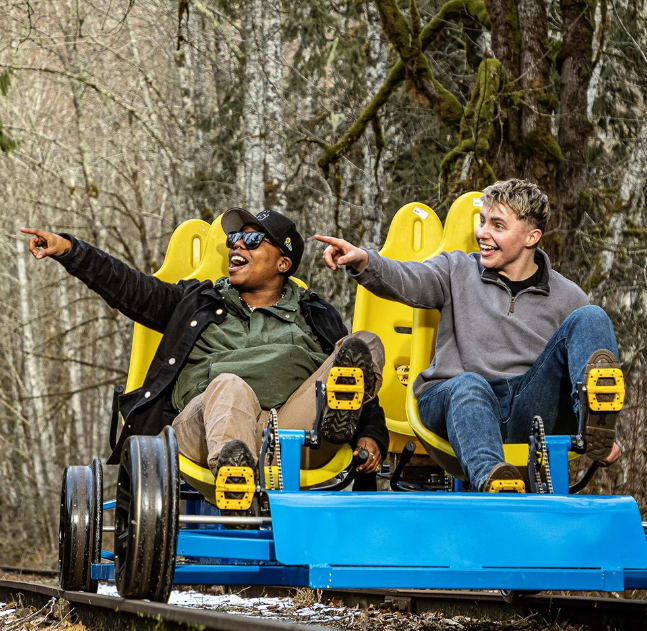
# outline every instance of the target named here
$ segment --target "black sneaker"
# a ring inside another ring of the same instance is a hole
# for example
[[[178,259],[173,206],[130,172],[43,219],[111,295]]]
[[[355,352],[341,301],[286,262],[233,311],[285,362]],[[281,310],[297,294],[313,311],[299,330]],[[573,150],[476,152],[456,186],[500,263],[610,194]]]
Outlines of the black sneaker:
[[[586,440],[587,448],[586,455],[595,461],[603,460],[610,454],[615,441],[615,429],[617,416],[622,407],[624,400],[624,383],[619,361],[612,352],[605,349],[599,349],[592,354],[587,363],[584,382],[587,388],[589,405],[586,411]],[[595,369],[607,369],[608,376],[596,376],[590,372]],[[607,387],[612,391],[605,393],[593,393],[594,387]]]
[[[491,469],[487,479],[482,488],[483,492],[498,492],[495,482],[502,481],[510,481],[517,484],[511,484],[501,490],[505,492],[525,492],[525,486],[523,482],[521,474],[517,468],[510,464],[505,462],[499,462]]]
[[[256,460],[248,446],[242,441],[239,440],[230,441],[224,445],[218,458],[217,466],[213,472],[215,478],[217,478],[219,472],[222,467],[248,467],[252,469],[254,476],[254,484],[258,485],[258,470]],[[220,509],[221,515],[226,516],[257,516],[260,514],[258,497],[255,493],[250,507],[244,510],[228,509]],[[233,500],[238,500],[244,498],[244,493],[231,492],[227,492],[226,497]],[[230,476],[227,480],[228,483],[235,484],[243,484],[246,482],[245,478]],[[235,525],[231,528],[246,529],[255,527],[244,525]]]
[[[342,444],[350,442],[354,435],[362,408],[355,410],[333,409],[328,406],[327,395],[321,425],[321,434],[326,441],[335,444]],[[356,367],[362,370],[364,378],[364,391],[362,405],[370,390],[373,378],[372,358],[369,348],[363,340],[356,338],[349,338],[344,341],[335,358],[333,367]],[[352,385],[356,380],[352,377],[338,377],[336,381],[337,385]],[[338,393],[336,397],[340,400],[352,398],[352,393]]]

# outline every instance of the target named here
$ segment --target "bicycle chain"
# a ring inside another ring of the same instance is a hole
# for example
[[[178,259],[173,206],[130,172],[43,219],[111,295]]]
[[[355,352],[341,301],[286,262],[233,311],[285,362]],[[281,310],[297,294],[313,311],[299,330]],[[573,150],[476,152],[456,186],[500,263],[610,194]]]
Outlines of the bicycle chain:
[[[533,420],[533,430],[538,436],[538,445],[536,445],[535,450],[541,453],[541,461],[544,465],[546,476],[546,482],[547,492],[541,480],[541,469],[537,460],[534,468],[534,474],[537,485],[538,493],[543,493],[554,494],[552,479],[549,463],[548,454],[545,437],[545,431],[543,421],[538,415]]]
[[[276,490],[273,469],[273,464],[274,458],[276,455],[276,464],[278,472],[278,490],[283,491],[283,478],[282,469],[281,450],[278,431],[278,417],[276,409],[272,408],[269,413],[268,432],[269,435],[267,453],[267,460],[270,486],[270,490]]]

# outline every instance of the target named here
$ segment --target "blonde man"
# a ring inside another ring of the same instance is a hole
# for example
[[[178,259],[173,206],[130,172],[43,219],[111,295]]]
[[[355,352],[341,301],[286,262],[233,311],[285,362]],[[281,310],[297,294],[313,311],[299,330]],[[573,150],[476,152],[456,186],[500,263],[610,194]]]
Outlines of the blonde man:
[[[552,269],[548,256],[537,247],[551,213],[547,197],[536,185],[518,178],[489,185],[483,192],[483,206],[476,234],[479,253],[445,252],[424,262],[399,262],[381,257],[377,252],[360,249],[341,239],[316,237],[328,245],[324,253],[325,265],[334,270],[344,264],[351,276],[376,295],[415,307],[441,310],[435,359],[417,378],[413,386],[423,424],[450,442],[472,489],[488,490],[493,480],[521,478],[518,469],[504,462],[502,443],[527,443],[534,415],[541,415],[548,433],[575,432],[579,404],[576,386],[593,367],[618,367],[616,339],[611,321],[603,310],[591,304],[582,289]],[[607,466],[621,456],[615,441],[615,414],[587,413],[588,456]]]

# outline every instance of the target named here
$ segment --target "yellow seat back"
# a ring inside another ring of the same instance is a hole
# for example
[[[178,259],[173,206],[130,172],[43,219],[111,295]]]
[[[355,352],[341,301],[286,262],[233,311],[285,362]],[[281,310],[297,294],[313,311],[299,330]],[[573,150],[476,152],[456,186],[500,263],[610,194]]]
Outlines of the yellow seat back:
[[[210,227],[208,223],[202,220],[194,219],[182,223],[171,236],[163,264],[154,276],[165,282],[175,283],[192,274],[198,269],[205,255]],[[138,389],[143,383],[150,365],[163,335],[136,323],[134,327],[130,363],[126,388],[126,393]]]
[[[384,408],[390,435],[389,451],[400,453],[407,441],[416,439],[407,421],[405,410],[406,384],[402,382],[397,373],[398,366],[404,368],[410,365],[413,308],[378,297],[359,285],[357,291],[353,322],[353,331],[367,330],[379,336],[385,346],[385,364],[382,385],[379,394],[380,403]],[[422,203],[409,203],[401,208],[394,216],[384,245],[380,252],[381,256],[400,261],[422,261],[438,248],[443,236],[442,224],[433,210]],[[417,453],[426,453],[419,444]]]
[[[418,374],[429,367],[434,355],[437,331],[440,315],[439,310],[423,309],[413,309],[412,351],[410,371],[411,377],[407,388],[406,401],[406,412],[409,424],[427,452],[451,475],[460,479],[464,479],[463,473],[449,442],[427,429],[420,420],[418,412],[417,401],[413,393],[413,383]],[[480,201],[481,193],[472,192],[460,196],[452,205],[446,217],[443,238],[437,250],[429,255],[429,259],[445,251],[461,250],[468,253],[479,250],[475,237],[475,225],[479,217],[482,205]]]

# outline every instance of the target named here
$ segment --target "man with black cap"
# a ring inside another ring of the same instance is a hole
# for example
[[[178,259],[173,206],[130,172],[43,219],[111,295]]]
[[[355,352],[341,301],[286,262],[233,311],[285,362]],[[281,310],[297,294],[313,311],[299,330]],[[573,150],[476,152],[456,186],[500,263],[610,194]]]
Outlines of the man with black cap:
[[[229,250],[229,275],[213,282],[193,280],[170,284],[132,269],[119,260],[67,234],[59,235],[24,227],[22,231],[33,235],[28,248],[38,260],[51,256],[105,300],[133,320],[164,334],[141,388],[122,397],[119,404],[126,423],[109,463],[117,463],[126,437],[135,434],[157,434],[167,423],[174,426],[181,454],[217,473],[219,466],[254,466],[268,415],[262,411],[277,408],[279,425],[282,429],[312,429],[316,415],[315,381],[325,380],[332,365],[361,367],[365,378],[364,406],[357,412],[325,408],[321,429],[325,444],[308,466],[317,466],[332,455],[333,446],[348,442],[367,449],[371,455],[363,468],[365,473],[377,472],[388,445],[388,433],[377,397],[384,360],[383,346],[377,336],[361,331],[349,337],[338,312],[328,303],[289,278],[297,271],[305,245],[294,223],[282,214],[267,209],[257,215],[232,207],[221,218]]]

